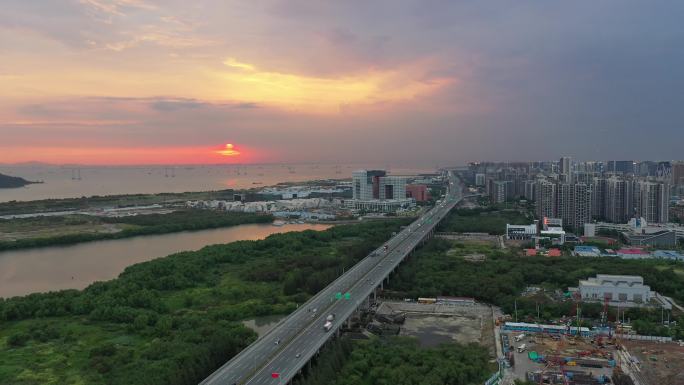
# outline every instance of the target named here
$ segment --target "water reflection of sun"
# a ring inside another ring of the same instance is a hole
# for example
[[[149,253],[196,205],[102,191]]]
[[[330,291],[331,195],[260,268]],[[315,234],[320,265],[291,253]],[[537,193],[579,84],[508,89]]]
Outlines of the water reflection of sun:
[[[240,153],[235,147],[232,143],[227,143],[229,144],[226,144],[224,149],[215,152],[223,156],[236,156],[240,155]]]

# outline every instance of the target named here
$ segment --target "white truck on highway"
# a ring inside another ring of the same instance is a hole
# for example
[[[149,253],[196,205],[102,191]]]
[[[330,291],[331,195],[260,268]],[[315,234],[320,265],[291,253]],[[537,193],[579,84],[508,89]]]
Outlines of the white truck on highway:
[[[326,321],[323,327],[323,328],[326,332],[331,330],[331,329],[333,325],[331,321]]]

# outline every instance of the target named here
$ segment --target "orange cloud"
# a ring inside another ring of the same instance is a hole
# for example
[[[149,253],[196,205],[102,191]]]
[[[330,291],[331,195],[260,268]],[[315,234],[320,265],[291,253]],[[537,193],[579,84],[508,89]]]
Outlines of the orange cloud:
[[[337,112],[341,106],[353,105],[357,104],[362,105],[410,100],[431,93],[444,86],[456,82],[454,78],[436,78],[424,80],[431,64],[425,62],[390,70],[375,69],[339,77],[316,77],[272,71],[259,70],[257,66],[230,58],[223,61],[228,70],[214,73],[222,87],[218,94],[223,98],[278,106],[311,112]]]

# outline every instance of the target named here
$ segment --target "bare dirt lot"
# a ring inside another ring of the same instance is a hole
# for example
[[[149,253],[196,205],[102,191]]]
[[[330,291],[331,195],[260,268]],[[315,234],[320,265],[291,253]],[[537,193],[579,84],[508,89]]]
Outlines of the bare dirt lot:
[[[667,385],[684,385],[684,348],[675,343],[661,343],[645,341],[624,341],[622,342],[631,355],[637,357],[640,362],[639,366],[641,374],[648,384]]]
[[[444,343],[454,342],[463,343],[478,343],[490,349],[491,355],[495,354],[492,311],[490,306],[480,304],[470,305],[459,305],[427,304],[400,302],[383,302],[378,308],[377,312],[381,314],[405,313],[406,319],[400,330],[400,335],[412,336],[418,338],[422,346],[434,346]]]

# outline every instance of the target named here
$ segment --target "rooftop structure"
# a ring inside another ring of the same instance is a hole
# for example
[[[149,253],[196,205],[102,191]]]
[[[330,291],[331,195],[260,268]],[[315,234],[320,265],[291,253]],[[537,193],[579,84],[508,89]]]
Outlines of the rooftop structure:
[[[643,218],[631,218],[628,223],[620,224],[603,222],[593,223],[588,223],[584,225],[584,235],[590,237],[596,236],[601,230],[616,231],[624,234],[627,238],[634,235],[645,235],[659,233],[663,231],[669,231],[673,232],[676,239],[684,239],[684,226],[672,223],[664,224],[655,224],[649,223]],[[657,244],[662,247],[671,245],[663,245]]]
[[[506,224],[506,238],[509,240],[528,240],[537,235],[537,224],[523,225],[516,225]]]
[[[650,257],[650,253],[640,248],[624,248],[616,251],[616,255],[621,258],[626,259],[641,259]]]
[[[650,302],[653,297],[655,297],[655,293],[651,291],[649,286],[645,285],[642,276],[599,274],[595,277],[579,281],[579,290],[582,300],[587,301],[602,301],[606,300],[610,303],[624,303],[628,305],[638,305]]]
[[[547,238],[552,240],[552,243],[562,245],[566,242],[566,232],[560,228],[556,227],[550,227],[546,230],[542,230],[540,233],[542,238]]]
[[[676,251],[670,250],[657,250],[652,253],[653,258],[668,259],[682,261],[684,261],[684,255],[683,255]]]
[[[601,252],[599,248],[592,246],[575,246],[573,251],[573,255],[581,257],[597,257],[601,256]]]
[[[675,231],[665,230],[660,231],[648,234],[637,234],[629,232],[622,233],[626,240],[630,245],[645,246],[672,247],[676,246],[677,242]]]

